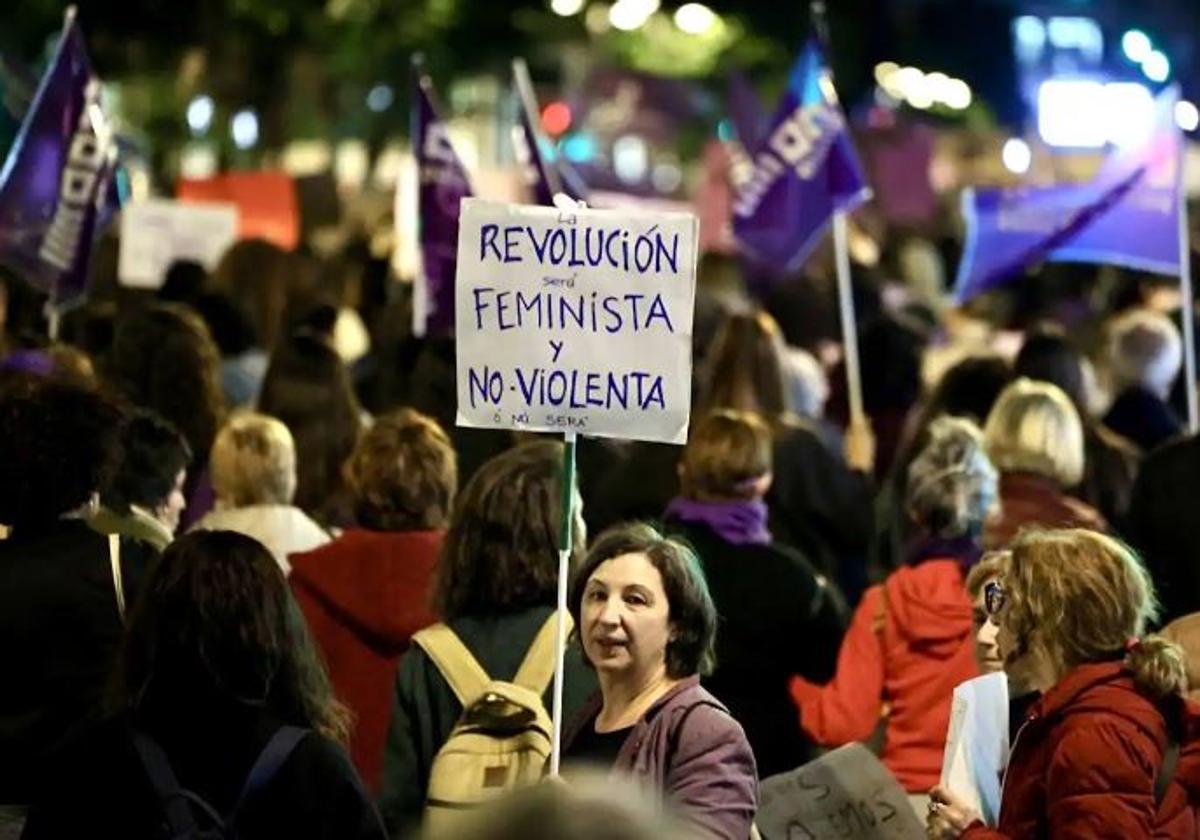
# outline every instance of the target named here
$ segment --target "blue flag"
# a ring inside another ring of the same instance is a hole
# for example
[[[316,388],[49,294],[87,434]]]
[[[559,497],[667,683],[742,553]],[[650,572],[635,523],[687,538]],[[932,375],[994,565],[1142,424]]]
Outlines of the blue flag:
[[[58,305],[81,298],[86,286],[88,264],[93,240],[114,209],[110,183],[116,164],[116,146],[110,126],[100,106],[100,84],[93,71],[73,8],[67,14],[62,35],[0,174],[0,259],[37,288],[53,294]]]
[[[446,336],[453,332],[455,313],[454,297],[460,201],[473,194],[467,172],[452,146],[446,127],[436,109],[432,82],[419,66],[415,65],[414,126],[413,134],[419,182],[418,199],[418,217],[420,268],[415,289],[414,312],[414,330],[417,335]]]
[[[513,62],[514,80],[518,96],[519,111],[518,125],[513,128],[513,147],[523,182],[531,192],[531,196],[537,205],[553,206],[553,195],[561,191],[576,201],[587,201],[587,187],[582,178],[561,156],[551,157],[542,141],[538,127],[538,108],[525,63],[519,59]]]
[[[740,188],[734,203],[734,233],[740,245],[753,259],[780,271],[793,271],[805,261],[826,230],[835,212],[849,211],[870,197],[870,191],[851,141],[824,58],[816,41],[809,41],[792,69],[788,86],[764,136],[753,149],[753,172]]]
[[[1173,88],[1161,93],[1156,101],[1154,125],[1144,141],[1112,155],[1090,182],[1070,185],[968,190],[963,197],[963,211],[967,221],[967,239],[956,282],[955,297],[960,303],[1017,277],[1042,260],[1109,264],[1169,275],[1181,274],[1180,216],[1183,140],[1173,115],[1179,91]]]

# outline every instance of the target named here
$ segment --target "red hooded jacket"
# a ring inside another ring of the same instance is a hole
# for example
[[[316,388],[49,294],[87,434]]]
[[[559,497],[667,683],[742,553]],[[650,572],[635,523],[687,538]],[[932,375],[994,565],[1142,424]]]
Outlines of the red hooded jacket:
[[[429,592],[443,537],[443,532],[379,532],[351,530],[333,542],[309,552],[292,555],[289,582],[315,640],[326,660],[335,694],[355,715],[350,744],[351,757],[369,790],[377,791],[391,709],[398,658],[407,650],[413,633],[437,621],[429,606]]]
[[[887,708],[886,738],[881,759],[908,793],[925,793],[939,781],[954,686],[979,674],[973,652],[972,613],[959,560],[936,558],[897,570],[884,583],[867,589],[840,649],[836,677],[826,686],[815,686],[798,677],[792,681],[792,694],[801,711],[801,725],[816,742],[832,747],[855,741],[867,741]]]
[[[1200,790],[1200,719],[1196,705],[1179,706],[1181,746],[1178,762],[1161,804],[1155,802],[1154,789],[1169,739],[1165,720],[1157,705],[1139,691],[1120,661],[1086,664],[1071,671],[1031,707],[1014,741],[1005,780],[998,828],[993,830],[976,823],[962,835],[963,840],[999,840],[1003,838],[1080,840],[1151,838],[1197,838],[1197,794]]]

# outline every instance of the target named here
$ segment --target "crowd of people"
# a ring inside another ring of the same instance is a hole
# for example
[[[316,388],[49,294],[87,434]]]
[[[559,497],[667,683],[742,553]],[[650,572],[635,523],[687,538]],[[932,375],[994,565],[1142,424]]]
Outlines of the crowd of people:
[[[565,489],[564,445],[549,437],[455,427],[454,341],[409,334],[407,289],[361,253],[327,261],[253,240],[235,245],[211,274],[196,264],[175,264],[158,292],[118,288],[111,278],[93,277],[91,298],[48,340],[37,296],[10,277],[0,287],[0,580],[0,837],[179,837],[220,826],[242,837],[755,837],[760,782],[853,741],[868,745],[907,794],[932,838],[1200,837],[1200,674],[1200,542],[1192,536],[1200,447],[1180,417],[1182,342],[1160,289],[1134,275],[1122,300],[1055,309],[1057,321],[932,305],[919,276],[856,271],[866,419],[849,417],[840,343],[818,315],[831,310],[828,276],[785,278],[766,296],[752,297],[716,256],[701,261],[693,335],[693,404],[687,446],[580,439],[576,487]],[[955,686],[997,671],[1007,675],[1011,743],[998,818],[989,825],[958,791],[939,786]],[[573,522],[562,682],[561,778],[545,782],[552,751],[560,525]]]

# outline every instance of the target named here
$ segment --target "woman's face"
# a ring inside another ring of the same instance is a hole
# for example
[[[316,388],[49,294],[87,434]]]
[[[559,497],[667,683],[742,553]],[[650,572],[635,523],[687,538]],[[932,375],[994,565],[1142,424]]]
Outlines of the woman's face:
[[[996,579],[989,578],[979,592],[973,604],[973,623],[975,646],[975,657],[981,674],[993,673],[1003,670],[1004,662],[998,642],[999,627],[988,615],[986,608],[984,594],[987,584]]]
[[[180,470],[176,477],[172,490],[157,512],[159,520],[164,524],[173,535],[177,530],[182,512],[186,506],[186,499],[183,491],[186,478],[186,470]]]
[[[669,605],[660,574],[644,553],[628,553],[606,560],[595,569],[585,587],[581,609],[581,636],[587,658],[601,675],[631,679],[640,684],[648,681],[657,672],[665,670],[665,651],[671,635]]]

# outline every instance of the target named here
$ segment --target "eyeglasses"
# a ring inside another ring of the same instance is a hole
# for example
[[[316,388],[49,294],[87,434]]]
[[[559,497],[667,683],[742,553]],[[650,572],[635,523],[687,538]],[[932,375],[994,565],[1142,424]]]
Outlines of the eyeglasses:
[[[983,590],[984,598],[984,606],[987,613],[990,617],[996,617],[1006,604],[1006,593],[1002,583],[998,580],[993,580],[986,583]]]

